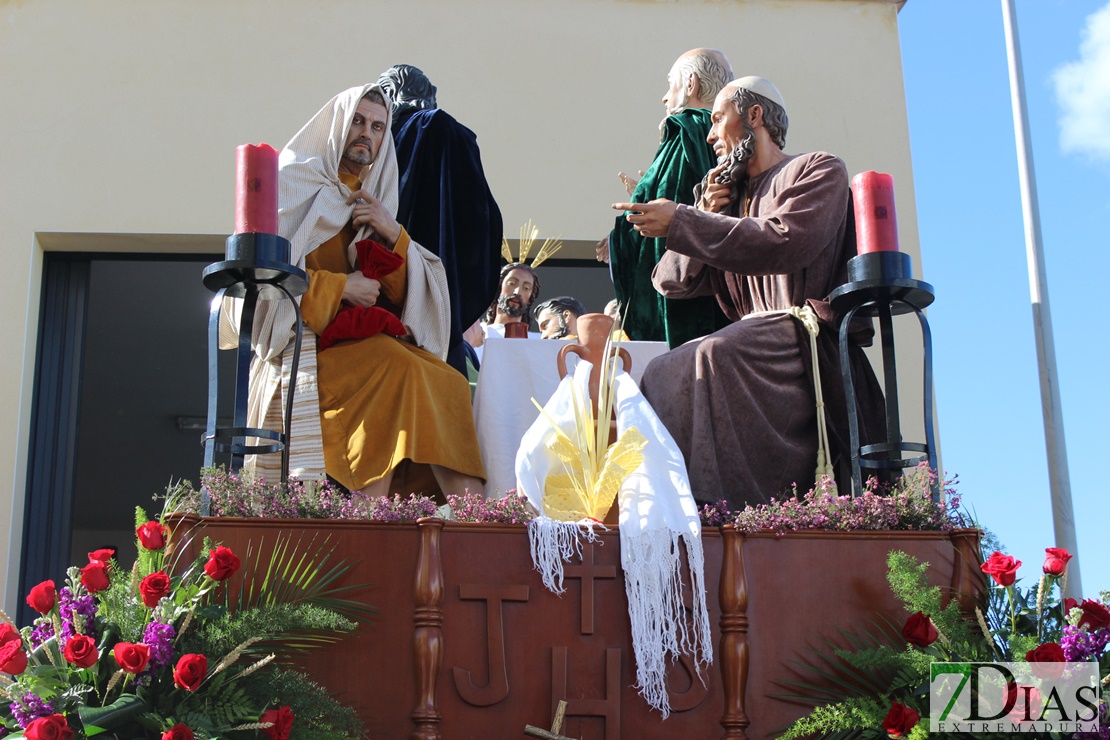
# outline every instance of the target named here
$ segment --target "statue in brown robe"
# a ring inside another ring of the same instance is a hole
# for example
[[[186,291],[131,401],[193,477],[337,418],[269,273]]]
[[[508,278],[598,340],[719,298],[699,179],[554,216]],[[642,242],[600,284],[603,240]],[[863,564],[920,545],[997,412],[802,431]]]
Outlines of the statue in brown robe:
[[[732,324],[702,339],[691,341],[654,360],[644,371],[642,390],[675,439],[686,460],[694,497],[707,503],[724,498],[734,508],[779,497],[793,485],[804,491],[814,485],[818,447],[817,409],[809,335],[802,322],[784,311],[809,306],[819,320],[817,351],[834,466],[849,461],[847,424],[835,324],[826,296],[846,279],[846,262],[855,252],[847,170],[842,160],[823,152],[789,156],[782,152],[787,120],[778,90],[761,78],[742,78],[722,90],[715,104],[710,139],[721,161],[699,186],[697,208],[663,201],[637,205],[627,219],[649,235],[666,233],[668,250],[652,274],[655,288],[669,299],[714,295]],[[852,345],[864,443],[882,419],[882,395],[860,347]]]

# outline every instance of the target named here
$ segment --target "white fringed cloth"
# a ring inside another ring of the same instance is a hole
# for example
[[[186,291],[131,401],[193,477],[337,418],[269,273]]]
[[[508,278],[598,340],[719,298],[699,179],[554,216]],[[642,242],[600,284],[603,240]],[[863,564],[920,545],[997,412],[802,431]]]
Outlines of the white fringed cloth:
[[[354,207],[345,203],[352,191],[338,179],[339,166],[346,138],[360,100],[372,88],[382,93],[387,102],[387,129],[375,162],[361,172],[362,186],[395,215],[398,203],[398,168],[392,135],[389,98],[376,83],[348,89],[328,102],[287,144],[279,156],[279,234],[291,242],[291,262],[303,271],[306,255],[339,232],[349,221]],[[252,342],[255,353],[251,368],[248,415],[248,426],[280,430],[292,355],[295,314],[288,301],[259,301],[253,328]],[[443,359],[447,350],[450,318],[445,270],[438,257],[412,241],[407,253],[406,299],[401,318],[421,347]],[[290,456],[290,473],[307,479],[324,476],[324,464],[318,390],[315,335],[305,330],[293,405]],[[231,299],[225,303],[221,334],[222,346],[235,346],[242,302]],[[280,460],[278,455],[259,455],[254,467],[256,473],[271,479],[279,478]],[[352,270],[358,264],[353,241],[348,254]],[[364,226],[354,242],[375,236]]]
[[[704,562],[699,515],[690,488],[683,457],[669,434],[628,374],[619,370],[615,384],[618,435],[634,425],[648,440],[642,463],[623,483],[618,494],[621,557],[636,663],[636,685],[644,699],[666,718],[670,710],[664,677],[669,663],[682,654],[692,654],[700,668],[712,662],[712,641],[705,599]],[[541,515],[529,524],[533,562],[549,591],[563,593],[563,562],[581,554],[581,542],[597,540],[595,521],[558,522]],[[517,486],[541,513],[547,475],[564,473],[562,464],[546,445],[555,432],[542,414],[525,435],[516,458]],[[574,418],[569,384],[575,383],[583,397],[588,398],[589,362],[580,362],[572,375],[565,377],[544,409],[574,439]],[[685,546],[693,604],[691,619],[686,618],[683,605],[682,559],[680,543]]]

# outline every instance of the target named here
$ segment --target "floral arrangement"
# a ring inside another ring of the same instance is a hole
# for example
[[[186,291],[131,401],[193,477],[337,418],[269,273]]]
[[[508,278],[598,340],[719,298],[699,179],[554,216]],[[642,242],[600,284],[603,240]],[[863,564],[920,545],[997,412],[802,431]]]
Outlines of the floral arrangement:
[[[511,489],[502,498],[486,499],[482,493],[467,493],[463,495],[447,495],[452,519],[462,522],[514,524],[526,524],[534,518],[536,513],[525,495]]]
[[[306,482],[291,476],[286,483],[267,483],[264,479],[247,474],[227,472],[222,466],[201,470],[199,490],[187,479],[171,486],[164,495],[175,513],[200,515],[201,511],[201,489],[208,489],[211,515],[216,516],[271,518],[358,519],[390,523],[411,522],[420,518],[440,516],[462,522],[524,524],[534,518],[535,512],[525,497],[514,489],[497,499],[486,499],[482,492],[447,496],[448,507],[439,507],[432,498],[416,494],[371,499],[347,493],[326,480]]]
[[[231,472],[220,466],[202,469],[200,473],[200,489],[194,488],[191,481],[184,480],[170,487],[165,498],[174,501],[175,510],[179,513],[201,514],[203,490],[207,488],[211,515],[233,517],[344,519],[366,519],[366,504],[364,499],[351,496],[325,479],[317,481],[304,481],[292,476],[285,482],[268,483],[265,479],[241,472]]]
[[[933,662],[1097,662],[1101,686],[1098,709],[1101,733],[1074,736],[1110,739],[1110,591],[1103,591],[1099,600],[1053,599],[1053,595],[1062,589],[1070,553],[1060,548],[1048,548],[1037,586],[1023,593],[1016,583],[1021,562],[996,550],[980,566],[995,584],[992,588],[987,581],[986,612],[976,606],[974,620],[962,613],[955,599],[944,601],[940,587],[928,585],[926,566],[903,552],[893,551],[888,558],[888,582],[910,615],[901,626],[899,644],[892,645],[882,636],[843,633],[854,646],[853,650],[833,649],[831,656],[814,650],[820,665],[807,667],[819,680],[789,682],[804,693],[788,695],[791,699],[822,702],[810,714],[794,723],[781,737],[788,739],[846,732],[865,737],[918,738],[928,737],[930,667]],[[1038,716],[1046,701],[1034,688],[1022,701],[1019,695],[1009,719],[1017,722]],[[968,737],[1012,737],[1011,733],[979,733]]]
[[[746,533],[771,530],[781,534],[790,531],[815,529],[850,530],[916,530],[949,531],[968,524],[959,512],[960,498],[954,490],[955,480],[943,481],[945,495],[941,503],[933,502],[933,492],[938,484],[938,475],[924,463],[904,475],[892,486],[883,486],[874,478],[869,479],[861,496],[838,495],[836,484],[831,478],[823,477],[814,488],[799,497],[797,492],[781,500],[773,499],[767,504],[746,507],[738,512],[730,511],[725,501],[702,507],[702,522],[707,526],[735,525],[739,531]]]
[[[201,514],[201,489],[208,489],[212,516],[279,518],[356,519],[397,523],[438,516],[464,522],[525,524],[537,516],[527,498],[513,489],[500,499],[486,499],[481,492],[447,496],[448,507],[439,507],[433,499],[417,494],[370,499],[351,495],[326,480],[304,482],[292,476],[286,483],[268,483],[264,479],[215,467],[202,470],[199,490],[186,480],[170,487],[166,494],[178,513]],[[824,477],[812,490],[766,503],[732,512],[725,501],[702,507],[702,525],[713,527],[732,524],[745,534],[767,529],[778,533],[811,529],[856,530],[915,530],[948,531],[970,524],[959,510],[961,499],[955,492],[955,479],[943,481],[943,503],[935,503],[931,497],[938,484],[938,475],[923,463],[903,476],[893,485],[883,485],[870,478],[861,497],[839,496],[834,481]],[[594,465],[585,464],[581,469],[605,467],[601,459]]]
[[[21,631],[0,611],[0,675],[0,736],[46,740],[89,737],[103,733],[122,738],[152,737],[173,740],[264,736],[273,739],[358,737],[362,731],[354,711],[337,704],[327,692],[302,674],[282,667],[282,647],[293,634],[298,647],[333,642],[374,612],[361,603],[336,598],[337,590],[327,586],[347,566],[328,566],[329,552],[307,553],[279,542],[269,563],[259,557],[245,564],[234,551],[205,540],[202,554],[187,564],[176,557],[189,543],[177,542],[163,515],[152,521],[138,508],[136,520],[139,555],[131,571],[121,569],[110,548],[91,552],[86,566],[69,568],[63,587],[48,579],[32,588],[25,600],[40,616]],[[238,572],[242,585],[232,600],[227,583]]]
[[[513,490],[500,499],[486,499],[482,492],[447,496],[448,506],[440,507],[430,498],[416,494],[403,497],[397,494],[392,497],[382,497],[374,500],[365,516],[371,521],[392,523],[409,522],[422,518],[438,516],[458,522],[515,524],[525,524],[535,517],[535,513],[526,497]]]

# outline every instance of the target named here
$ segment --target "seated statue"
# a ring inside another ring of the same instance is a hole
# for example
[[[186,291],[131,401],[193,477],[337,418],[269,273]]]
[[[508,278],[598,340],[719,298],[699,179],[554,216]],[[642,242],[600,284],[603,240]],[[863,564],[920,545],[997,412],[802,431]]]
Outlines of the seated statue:
[[[534,268],[521,262],[510,262],[501,268],[499,276],[499,293],[493,302],[488,305],[484,319],[483,328],[484,336],[494,335],[504,337],[506,333],[506,326],[510,324],[523,324],[522,335],[527,335],[532,317],[533,307],[539,295],[540,285],[538,275]]]
[[[450,311],[450,331],[446,362],[464,373],[468,346],[463,340],[464,331],[482,316],[496,292],[503,226],[501,212],[487,185],[475,134],[436,105],[436,88],[419,68],[403,64],[391,67],[382,74],[378,82],[393,101],[392,129],[399,169],[399,202],[396,217],[411,237],[440,258],[446,276]]]
[[[653,273],[653,285],[667,298],[714,296],[732,324],[708,336],[685,344],[651,361],[640,386],[684,454],[695,499],[706,503],[725,498],[733,508],[765,502],[796,485],[803,491],[850,457],[835,319],[827,299],[832,290],[847,280],[846,262],[856,251],[847,171],[842,160],[823,151],[793,156],[783,152],[788,121],[782,95],[768,80],[747,76],[727,84],[715,100],[709,137],[719,161],[697,188],[697,208],[662,199],[643,204],[616,204],[637,232],[647,237],[667,236],[667,249]],[[859,345],[849,347],[857,389],[862,444],[875,440],[882,428],[882,392]],[[870,340],[868,325],[856,339]]]
[[[467,380],[443,361],[448,349],[450,314],[449,293],[441,259],[422,247],[395,218],[398,200],[397,163],[390,129],[391,105],[377,84],[349,89],[325,105],[282,150],[279,161],[279,232],[291,242],[293,262],[309,274],[309,287],[301,302],[304,321],[311,331],[303,351],[296,386],[291,435],[291,468],[303,476],[325,472],[349,490],[377,496],[392,492],[461,493],[466,489],[479,490],[484,473],[476,438]],[[286,301],[261,302],[254,329],[256,357],[252,366],[251,409],[253,419],[267,419],[267,428],[280,428],[279,385],[288,384],[293,314]],[[343,337],[318,352],[315,341],[348,306],[385,308],[400,320],[402,339],[383,333]],[[358,264],[370,249],[387,251],[391,270],[374,280]]]
[[[545,301],[535,306],[536,318],[542,339],[578,339],[577,319],[587,312],[581,302],[570,296],[559,296]]]

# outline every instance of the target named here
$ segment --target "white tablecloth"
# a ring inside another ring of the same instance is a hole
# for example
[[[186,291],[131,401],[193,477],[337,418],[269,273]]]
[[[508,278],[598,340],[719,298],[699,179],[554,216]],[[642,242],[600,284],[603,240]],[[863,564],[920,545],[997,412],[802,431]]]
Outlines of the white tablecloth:
[[[490,337],[486,339],[474,402],[474,412],[477,434],[486,474],[486,497],[500,497],[508,490],[516,487],[515,472],[515,456],[523,435],[540,414],[531,401],[533,397],[543,406],[558,387],[559,378],[556,360],[559,349],[570,342],[561,340],[511,339]],[[665,342],[624,342],[620,345],[627,349],[632,359],[631,375],[638,383],[648,362],[668,349]],[[577,354],[568,357],[568,371],[572,371],[578,360]]]

